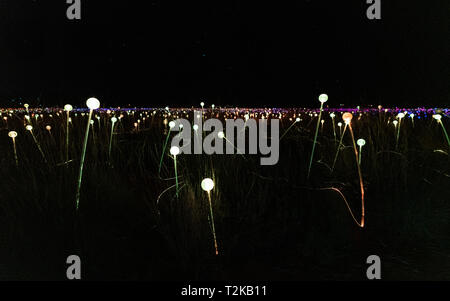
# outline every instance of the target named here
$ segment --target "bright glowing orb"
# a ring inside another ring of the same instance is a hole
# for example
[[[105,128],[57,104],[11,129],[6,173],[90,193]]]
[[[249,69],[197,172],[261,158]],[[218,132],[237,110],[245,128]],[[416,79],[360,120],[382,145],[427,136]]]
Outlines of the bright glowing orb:
[[[321,94],[319,97],[319,101],[322,103],[324,103],[328,101],[328,95],[326,94]]]
[[[214,188],[214,184],[213,180],[209,178],[205,178],[201,183],[201,187],[204,191],[209,192]]]
[[[363,147],[366,143],[367,142],[363,139],[358,139],[357,142],[358,146]]]
[[[18,134],[16,134],[18,133],[14,131],[10,131],[8,134],[9,137],[12,138],[16,138]]]
[[[400,113],[396,116],[400,119],[405,117],[405,114],[403,113]]]
[[[92,110],[95,110],[99,108],[100,107],[100,103],[98,99],[94,98],[89,98],[86,102],[87,107]]]
[[[26,130],[31,131],[32,131],[33,127],[31,125],[27,125],[26,128]]]
[[[172,148],[171,146],[170,153],[171,155],[175,156],[179,155],[180,151],[179,147],[175,146],[173,146]]]
[[[348,113],[344,113],[343,116],[343,120],[348,124],[350,123],[353,117],[353,115],[351,113],[347,112]]]
[[[72,105],[68,104],[67,103],[64,107],[64,110],[67,112],[69,112],[73,110],[73,109]]]
[[[171,129],[175,127],[176,123],[174,121],[170,121],[172,122],[169,122],[169,126]]]
[[[224,139],[225,135],[224,132],[220,131],[219,133],[218,131],[218,136],[220,139]]]
[[[433,118],[436,120],[440,121],[442,117],[440,114],[436,114],[432,116],[434,117]]]
[[[115,117],[112,117],[111,120],[112,123],[115,123],[119,120]]]

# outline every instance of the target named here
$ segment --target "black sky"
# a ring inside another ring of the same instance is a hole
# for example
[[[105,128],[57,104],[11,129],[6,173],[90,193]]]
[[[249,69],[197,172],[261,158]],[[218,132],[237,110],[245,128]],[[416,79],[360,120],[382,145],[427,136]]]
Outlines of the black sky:
[[[36,105],[62,105],[66,103],[81,105],[88,96],[97,96],[104,105],[170,106],[195,105],[202,100],[219,105],[317,106],[317,94],[326,93],[330,95],[330,105],[348,104],[421,105],[445,105],[449,103],[450,91],[450,2],[441,0],[425,1],[408,1],[382,0],[382,20],[373,21],[366,18],[366,0],[314,0],[249,2],[245,1],[172,1],[168,0],[132,1],[82,0],[82,20],[73,22],[66,18],[66,0],[0,0],[0,102],[4,105],[18,106],[20,101]]]

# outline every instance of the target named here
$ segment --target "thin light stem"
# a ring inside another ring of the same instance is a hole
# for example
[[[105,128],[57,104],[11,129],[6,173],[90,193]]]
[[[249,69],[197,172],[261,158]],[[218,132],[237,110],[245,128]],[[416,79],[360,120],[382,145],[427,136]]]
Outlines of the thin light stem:
[[[331,174],[333,172],[335,165],[337,161],[338,155],[340,151],[340,148],[342,144],[343,139],[346,129],[348,125],[347,122],[344,127],[344,130],[342,134],[341,135],[340,141],[338,146],[337,150],[333,163],[331,170]]]
[[[361,218],[360,227],[363,228],[364,226],[365,209],[364,196],[365,193],[364,188],[362,175],[360,165],[361,164],[357,164],[357,166],[359,178],[361,193]],[[349,126],[351,134],[354,150],[357,162],[358,163],[358,152],[355,141],[353,131],[350,123]]]
[[[213,211],[212,206],[211,196],[209,191],[206,193],[208,194],[208,198],[210,211],[211,222],[212,230],[214,241],[215,250],[215,254],[218,255],[218,246],[216,236],[215,226],[214,219]]]
[[[76,208],[78,211],[79,206],[81,187],[84,163],[89,133],[90,123],[92,116],[93,111],[91,108],[90,111],[88,118],[84,141],[81,158],[77,185],[76,198]]]
[[[175,173],[176,189],[176,197],[178,198],[179,195],[178,190],[178,180],[177,169],[177,165],[176,154],[174,157],[174,165]]]
[[[314,154],[316,143],[319,130],[320,124],[323,108],[323,104],[321,101],[321,104],[319,116],[316,128],[313,144],[309,165],[307,178],[309,179]]]
[[[448,144],[450,149],[450,139],[446,130],[441,120],[439,120],[439,122],[441,125],[445,136]]]
[[[12,138],[13,142],[14,154],[16,165],[18,168],[18,158],[17,154],[16,145],[15,138]]]
[[[71,112],[67,111],[66,129],[66,150],[65,154],[66,162],[70,161],[69,160],[69,125],[70,113]]]
[[[170,128],[167,134],[165,142],[163,146],[163,150],[161,156],[159,165],[158,174],[159,176],[162,166],[163,157],[165,153],[165,149],[166,149],[170,134],[171,130]]]

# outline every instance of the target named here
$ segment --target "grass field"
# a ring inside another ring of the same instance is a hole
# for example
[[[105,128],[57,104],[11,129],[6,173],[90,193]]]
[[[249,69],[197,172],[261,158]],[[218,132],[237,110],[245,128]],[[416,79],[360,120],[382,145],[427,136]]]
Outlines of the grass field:
[[[116,109],[95,111],[89,135],[78,211],[76,207],[76,193],[82,147],[88,115],[83,109],[70,111],[68,161],[66,157],[66,136],[67,114],[61,109],[2,109],[0,123],[0,279],[21,280],[66,280],[66,257],[73,254],[81,256],[83,280],[248,280],[366,280],[366,258],[373,254],[381,257],[383,279],[416,280],[450,280],[450,167],[449,146],[441,125],[431,116],[440,113],[442,125],[450,128],[448,110],[409,109],[400,124],[394,125],[399,109],[324,109],[309,180],[307,175],[318,110],[296,109],[205,109],[205,117],[242,118],[248,113],[253,118],[281,118],[280,136],[290,128],[280,142],[280,160],[276,166],[260,166],[260,155],[180,155],[176,157],[180,196],[176,197],[174,163],[167,146],[163,155],[163,148],[168,132],[167,122],[179,117],[193,118],[193,109]],[[351,124],[356,139],[364,138],[366,142],[361,154],[361,169],[365,195],[365,225],[362,229],[354,222],[343,196],[358,222],[361,214],[360,182],[352,139],[347,129],[333,172],[331,168],[339,145],[341,114],[349,111],[353,113]],[[216,257],[210,224],[208,198],[199,183],[208,176],[216,182],[211,194],[219,252]],[[16,131],[17,166],[10,131]],[[113,132],[110,157],[109,150],[113,115],[118,118]],[[331,112],[335,114],[336,140],[333,131]],[[34,139],[26,124],[32,124]],[[158,173],[161,155],[163,168]]]

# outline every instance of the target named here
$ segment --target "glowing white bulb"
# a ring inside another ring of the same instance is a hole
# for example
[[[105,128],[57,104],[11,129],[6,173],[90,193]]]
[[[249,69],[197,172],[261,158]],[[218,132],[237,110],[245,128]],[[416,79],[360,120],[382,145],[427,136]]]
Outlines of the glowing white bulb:
[[[296,122],[300,122],[302,120],[300,118],[296,118]]]
[[[173,146],[172,148],[171,146],[170,153],[171,155],[176,156],[180,153],[180,151],[179,147],[175,146]]]
[[[16,138],[18,134],[16,134],[18,133],[14,131],[10,131],[8,134],[9,137],[12,138]]]
[[[340,121],[338,124],[339,127],[342,127],[342,123]]]
[[[176,123],[174,121],[170,121],[172,122],[169,122],[169,128],[173,129],[175,127]]]
[[[196,124],[194,125],[193,126],[194,131],[197,131],[199,128],[200,127]]]
[[[360,147],[363,147],[366,143],[367,142],[363,139],[359,139],[358,138],[357,143]]]
[[[179,127],[179,129],[183,129],[184,125],[183,127],[183,124],[180,124]]]
[[[416,115],[412,113],[408,116],[410,116],[410,118],[414,118],[415,116]]]
[[[322,103],[324,103],[328,101],[328,95],[326,94],[321,94],[319,97],[319,101]]]
[[[209,192],[214,188],[214,184],[213,180],[209,178],[205,178],[201,183],[201,187],[204,191]]]
[[[33,127],[31,125],[27,125],[26,128],[26,130],[31,131],[32,131]]]
[[[440,121],[442,117],[440,114],[436,114],[432,116],[434,117],[433,118],[436,120]]]
[[[73,109],[72,105],[68,104],[67,103],[64,107],[64,110],[67,112],[69,112],[73,110]]]
[[[396,116],[400,119],[401,119],[405,117],[405,114],[404,113],[400,113]]]
[[[331,118],[335,118],[335,114],[333,113],[331,113],[330,116]]]
[[[204,107],[205,103],[203,102],[200,103],[201,107]]]
[[[50,131],[51,130],[51,126],[49,124],[47,127],[46,125],[46,130]]]
[[[86,102],[87,107],[92,110],[95,110],[99,108],[100,107],[100,103],[98,99],[94,98],[89,98]]]
[[[224,139],[225,135],[224,132],[220,131],[219,133],[218,131],[218,136],[220,139]]]
[[[398,122],[399,121],[395,120],[393,122],[394,126],[397,126]]]
[[[115,117],[112,117],[111,120],[112,123],[115,123],[119,120]]]
[[[24,104],[24,106],[27,110],[29,106],[29,104]]]
[[[90,123],[92,125],[94,125],[94,120],[91,120]]]

